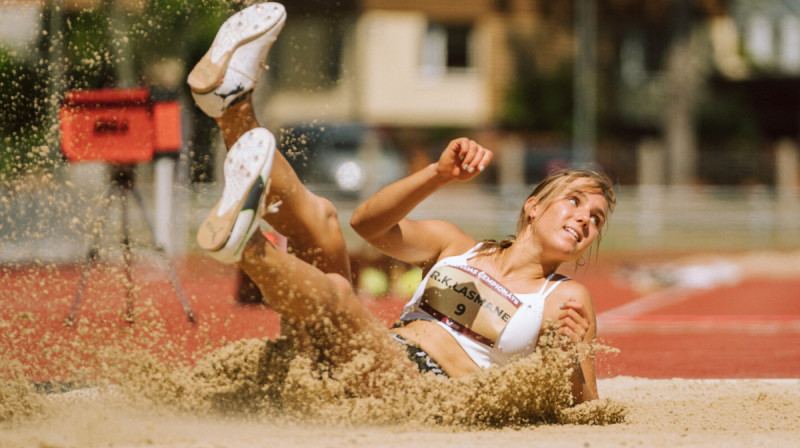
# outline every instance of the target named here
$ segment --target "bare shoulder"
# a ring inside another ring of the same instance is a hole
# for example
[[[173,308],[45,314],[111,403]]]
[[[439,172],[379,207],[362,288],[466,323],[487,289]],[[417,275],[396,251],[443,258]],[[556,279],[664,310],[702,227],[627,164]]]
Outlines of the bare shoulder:
[[[568,277],[561,277],[566,279],[553,291],[554,295],[559,294],[557,295],[565,294],[571,296],[576,300],[580,300],[580,298],[585,298],[591,301],[590,292],[586,287],[577,281]]]
[[[568,277],[557,286],[551,293],[547,300],[548,307],[560,307],[560,305],[570,299],[574,300],[582,304],[587,311],[594,316],[594,307],[590,292],[586,287],[577,281]]]

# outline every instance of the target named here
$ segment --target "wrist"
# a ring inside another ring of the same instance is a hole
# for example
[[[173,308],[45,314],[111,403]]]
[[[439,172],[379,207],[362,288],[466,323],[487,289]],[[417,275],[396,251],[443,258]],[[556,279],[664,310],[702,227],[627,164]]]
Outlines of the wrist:
[[[427,167],[431,174],[432,178],[432,182],[436,183],[438,188],[446,185],[450,183],[456,179],[452,175],[448,170],[440,169],[438,163],[433,162]]]

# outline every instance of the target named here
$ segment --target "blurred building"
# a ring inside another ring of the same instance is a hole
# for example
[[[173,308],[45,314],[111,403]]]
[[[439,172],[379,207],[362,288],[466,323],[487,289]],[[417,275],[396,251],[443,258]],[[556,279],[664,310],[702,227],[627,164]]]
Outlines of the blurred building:
[[[317,1],[288,2],[290,19],[271,57],[271,82],[264,113],[273,123],[356,122],[387,128],[494,130],[521,135],[527,148],[556,157],[569,157],[575,96],[574,64],[577,51],[575,2],[536,0],[446,0],[431,2],[412,0],[365,0],[340,3],[336,10]],[[800,2],[793,0],[655,0],[651,1],[611,0],[597,3],[594,48],[598,161],[628,184],[638,182],[637,153],[643,142],[656,142],[664,154],[652,160],[664,166],[653,183],[713,183],[772,182],[771,147],[783,137],[796,141],[800,132],[800,77]]]
[[[454,135],[470,135],[498,152],[497,163],[471,187],[470,196],[484,211],[479,218],[460,216],[447,198],[431,202],[424,215],[465,222],[471,234],[493,237],[507,233],[504,226],[517,214],[518,198],[547,171],[573,162],[580,119],[599,165],[620,181],[620,202],[608,242],[613,247],[797,247],[800,206],[800,0],[340,0],[286,0],[290,19],[266,62],[270,65],[256,93],[260,119],[289,145],[282,148],[308,183],[320,182],[323,196],[341,199],[342,218],[356,198],[426,162]],[[250,2],[217,0],[169,2],[88,0],[17,1],[0,3],[0,91],[5,113],[0,115],[0,177],[16,175],[20,160],[28,160],[29,142],[46,149],[43,135],[51,129],[40,105],[56,106],[65,88],[97,88],[134,82],[177,90],[184,103],[186,137],[178,183],[220,180],[212,165],[224,156],[213,121],[193,107],[183,79],[211,42],[218,27],[230,11]],[[217,198],[201,184],[197,209],[210,208]],[[23,195],[17,205],[20,210],[50,210]],[[41,241],[41,254],[54,250],[50,239]],[[181,236],[193,234],[176,222],[172,230]],[[60,16],[46,6],[61,4]],[[589,82],[581,86],[575,79],[585,75]],[[580,105],[589,115],[575,113]]]
[[[514,78],[514,56],[509,40],[519,31],[540,29],[534,2],[485,0],[428,2],[415,0],[367,0],[344,2],[346,11],[338,11],[340,22],[331,25],[331,12],[326,6],[316,10],[312,6],[321,2],[299,2],[286,4],[291,16],[293,8],[302,12],[291,17],[274,50],[272,74],[274,92],[271,96],[267,111],[281,121],[288,122],[307,120],[358,121],[374,125],[477,128],[493,126],[501,121],[508,87]],[[563,34],[558,38],[563,49],[561,58],[569,57],[569,36]],[[306,11],[296,3],[306,3]]]
[[[691,184],[775,183],[775,145],[780,141],[798,142],[800,125],[800,0],[501,0],[344,0],[337,2],[317,0],[284,1],[291,18],[270,55],[268,82],[261,83],[262,115],[272,127],[342,123],[439,137],[468,132],[499,148],[513,138],[523,146],[527,166],[558,166],[572,157],[577,120],[586,120],[598,164],[615,174],[623,183]],[[100,0],[68,0],[60,1],[17,1],[1,5],[0,38],[12,50],[34,45],[48,29],[39,22],[38,7],[61,4],[66,12],[109,4]],[[115,1],[116,10],[136,15],[155,4],[144,0]],[[139,60],[152,55],[130,52],[125,72],[128,85],[134,77],[133,69],[155,66]],[[574,78],[589,71],[592,83],[581,91]],[[198,56],[194,47],[184,49],[183,61],[189,67]],[[589,107],[589,118],[576,113],[581,100]],[[644,171],[640,165],[644,150],[649,164],[657,167]],[[595,6],[587,16],[578,6],[589,4]],[[589,44],[578,40],[581,30],[588,32]]]

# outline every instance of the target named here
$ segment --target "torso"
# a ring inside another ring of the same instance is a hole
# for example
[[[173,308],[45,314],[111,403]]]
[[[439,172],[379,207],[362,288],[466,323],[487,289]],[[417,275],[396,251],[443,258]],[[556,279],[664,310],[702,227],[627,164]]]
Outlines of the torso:
[[[413,342],[435,360],[449,376],[454,378],[470,374],[479,368],[451,335],[434,321],[416,320],[408,323],[404,326],[391,329],[391,331]]]
[[[486,267],[474,256],[473,249],[463,254],[439,260],[430,270],[407,305],[400,319],[406,325],[392,330],[416,343],[441,365],[449,375],[455,377],[470,373],[479,368],[505,364],[515,357],[527,355],[535,351],[545,309],[545,302],[548,295],[565,277],[553,275],[545,279],[525,280],[507,283],[515,288],[510,289],[477,267]],[[527,292],[517,292],[519,286],[526,288]]]

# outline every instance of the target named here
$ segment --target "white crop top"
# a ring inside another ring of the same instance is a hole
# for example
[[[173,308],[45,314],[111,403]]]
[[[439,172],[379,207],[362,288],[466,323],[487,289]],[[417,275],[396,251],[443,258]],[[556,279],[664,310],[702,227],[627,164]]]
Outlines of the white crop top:
[[[525,356],[535,351],[542,320],[545,299],[565,278],[550,282],[556,274],[550,274],[539,292],[526,294],[514,294],[484,272],[468,265],[468,260],[474,257],[479,244],[463,254],[439,260],[428,272],[405,307],[399,320],[403,322],[418,320],[434,321],[450,334],[478,366],[485,368],[495,365],[502,365],[519,356]]]

